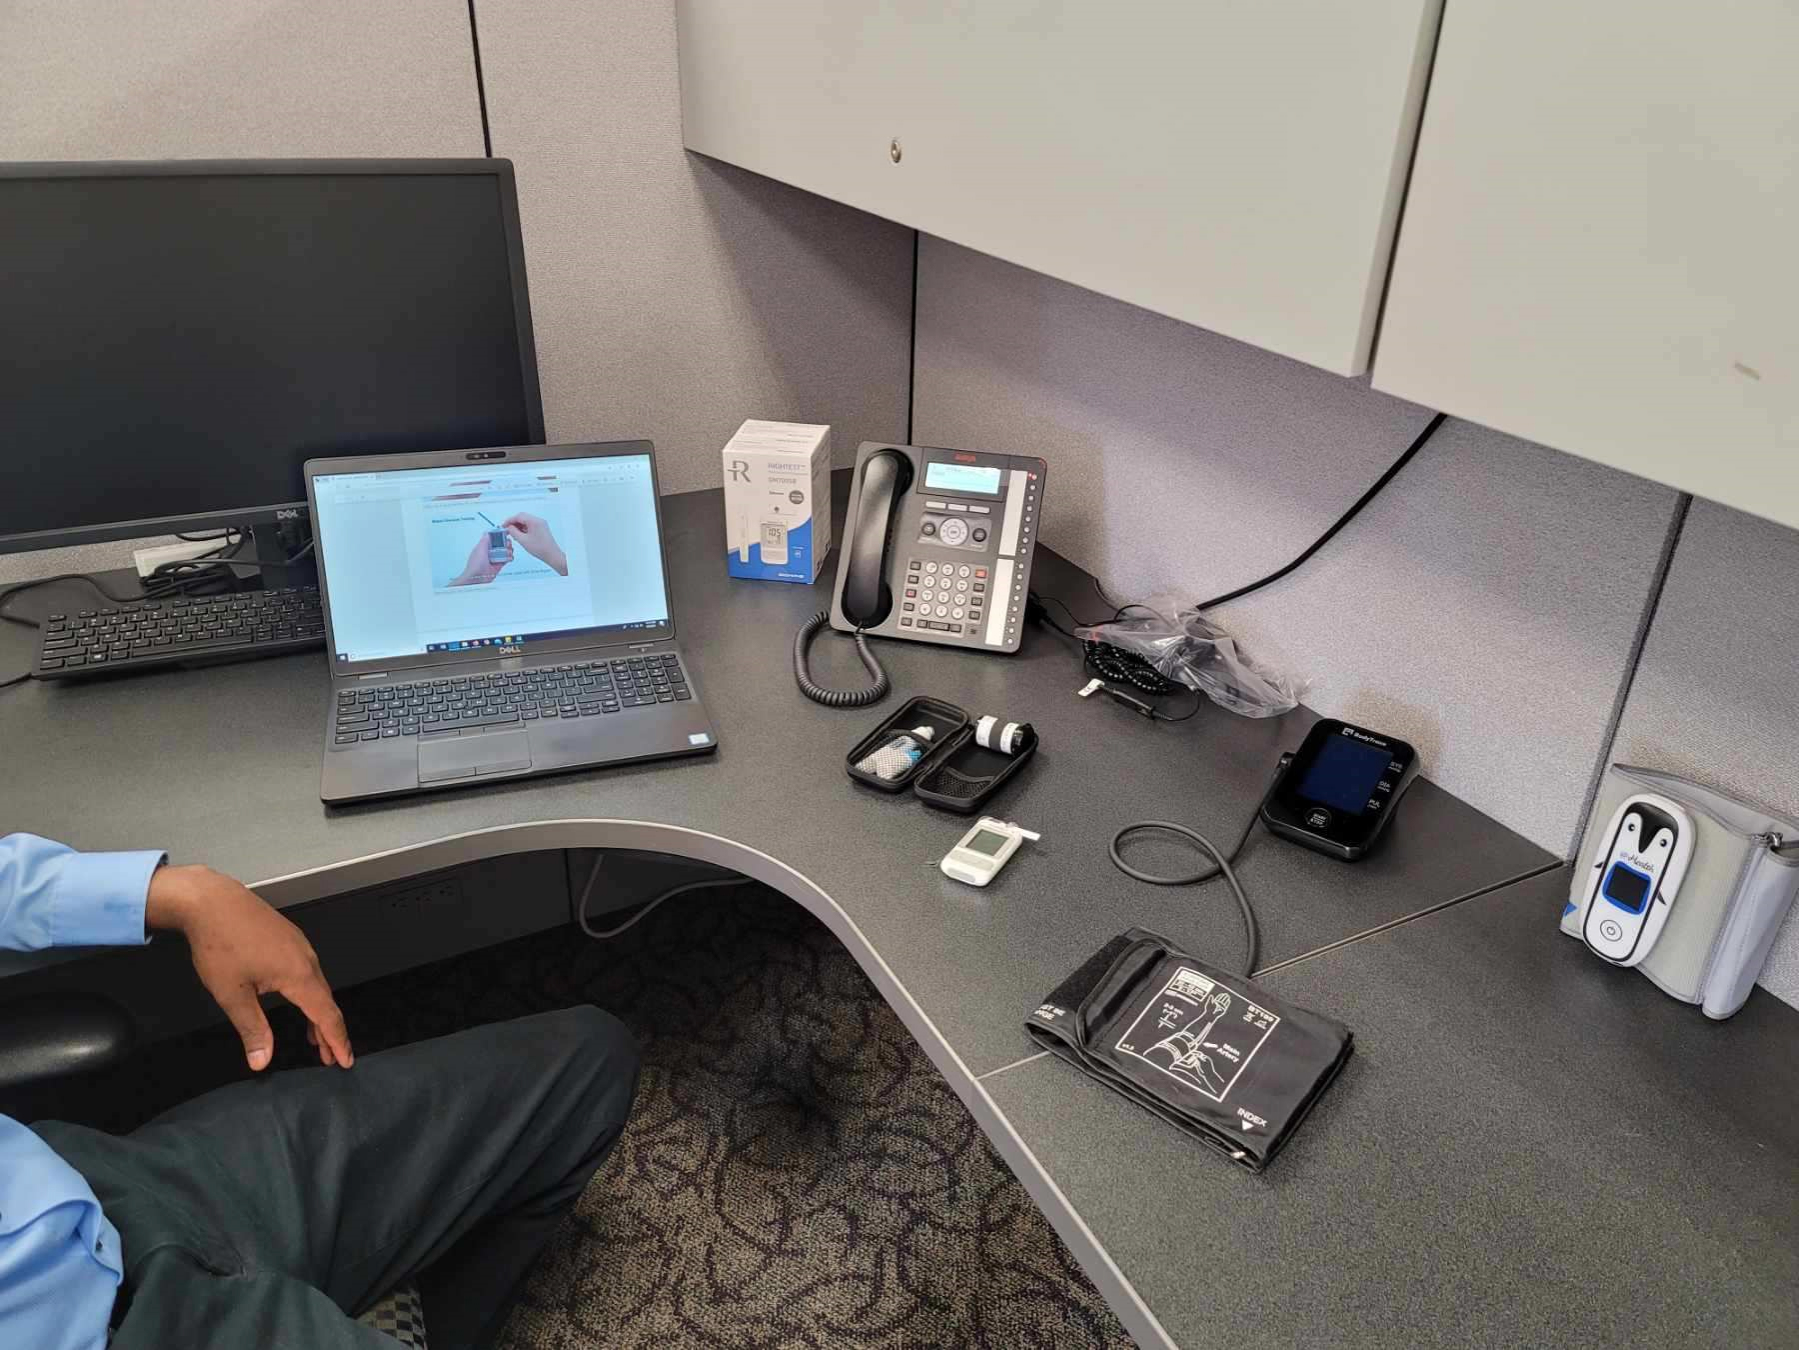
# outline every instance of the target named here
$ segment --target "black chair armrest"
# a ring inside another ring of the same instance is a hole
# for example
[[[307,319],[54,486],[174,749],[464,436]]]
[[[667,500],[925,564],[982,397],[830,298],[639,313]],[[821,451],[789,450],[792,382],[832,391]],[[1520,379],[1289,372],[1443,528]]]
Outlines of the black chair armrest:
[[[89,1073],[113,1066],[126,1056],[134,1040],[134,1026],[125,1012],[110,1000],[94,994],[49,994],[0,1003],[0,1092],[17,1091],[71,1075]]]

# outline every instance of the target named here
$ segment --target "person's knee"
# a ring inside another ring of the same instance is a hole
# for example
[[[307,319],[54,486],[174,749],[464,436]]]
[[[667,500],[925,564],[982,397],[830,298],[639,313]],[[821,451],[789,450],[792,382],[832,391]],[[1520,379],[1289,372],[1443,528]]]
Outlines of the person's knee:
[[[566,1033],[583,1057],[613,1065],[634,1077],[641,1062],[641,1053],[632,1032],[615,1016],[593,1005],[580,1005],[563,1010],[555,1015],[565,1023]]]
[[[633,1099],[641,1066],[641,1053],[633,1034],[616,1016],[590,1005],[580,1005],[552,1014],[567,1066],[580,1085],[581,1104],[576,1113],[600,1127],[621,1126]]]

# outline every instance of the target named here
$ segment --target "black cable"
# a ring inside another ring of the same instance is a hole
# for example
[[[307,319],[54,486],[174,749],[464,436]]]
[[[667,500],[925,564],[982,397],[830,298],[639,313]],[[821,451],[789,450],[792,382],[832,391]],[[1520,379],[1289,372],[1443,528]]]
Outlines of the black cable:
[[[1093,628],[1100,625],[1081,620],[1066,603],[1057,598],[1032,591],[1027,594],[1027,603],[1035,607],[1031,616],[1070,640],[1080,642],[1083,649],[1083,666],[1106,682],[1101,687],[1108,696],[1150,720],[1177,723],[1196,716],[1205,700],[1201,691],[1162,675],[1148,660],[1137,654],[1107,643],[1085,638],[1058,623],[1046,608],[1050,604],[1057,605],[1077,628]],[[1168,697],[1182,693],[1192,694],[1193,703],[1184,713],[1171,715],[1113,686],[1127,683],[1150,697]]]
[[[141,597],[122,597],[114,594],[88,574],[58,574],[17,583],[0,590],[0,612],[13,596],[34,589],[61,582],[78,582],[86,584],[106,599],[116,604],[131,604]]]
[[[1202,612],[1260,589],[1286,576],[1305,563],[1361,512],[1410,461],[1446,420],[1446,414],[1438,413],[1383,475],[1327,530],[1298,556],[1281,568],[1255,581],[1205,601],[1195,607],[1197,612]]]
[[[793,650],[793,664],[796,681],[802,693],[810,699],[825,706],[837,708],[858,708],[868,706],[885,697],[892,687],[888,675],[870,650],[864,633],[858,629],[853,635],[859,657],[875,684],[860,690],[833,690],[817,685],[810,676],[807,652],[812,637],[830,622],[829,611],[819,611],[808,620],[796,634]]]
[[[1174,886],[1200,883],[1222,874],[1230,886],[1240,909],[1245,931],[1247,954],[1241,973],[1247,977],[1255,971],[1259,956],[1259,930],[1253,910],[1232,866],[1233,862],[1245,845],[1257,817],[1253,814],[1229,854],[1224,854],[1208,839],[1191,828],[1170,822],[1146,821],[1132,823],[1118,830],[1109,844],[1109,855],[1114,865],[1127,876],[1153,885]],[[1195,843],[1214,859],[1215,866],[1188,875],[1168,877],[1146,873],[1124,862],[1119,847],[1128,836],[1148,830],[1159,830],[1180,835]]]

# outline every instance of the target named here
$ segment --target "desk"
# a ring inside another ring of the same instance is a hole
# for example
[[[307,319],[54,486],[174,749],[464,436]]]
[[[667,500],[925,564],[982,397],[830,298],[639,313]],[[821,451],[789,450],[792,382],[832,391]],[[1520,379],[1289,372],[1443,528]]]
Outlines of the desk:
[[[712,490],[666,498],[665,521],[680,642],[721,736],[717,756],[573,774],[327,811],[316,798],[327,685],[318,655],[67,686],[29,684],[0,696],[0,741],[9,753],[4,828],[39,832],[84,848],[160,847],[239,875],[304,924],[306,904],[448,865],[507,854],[582,847],[646,849],[718,863],[767,883],[817,914],[844,942],[974,1114],[1143,1345],[1166,1344],[1158,1319],[1197,1337],[1209,1294],[1200,1286],[1163,1288],[1145,1305],[1134,1258],[1116,1264],[1037,1147],[1068,1137],[1000,1107],[982,1078],[1033,1054],[1021,1020],[1047,990],[1109,937],[1137,922],[1231,965],[1242,951],[1238,915],[1224,891],[1141,886],[1111,868],[1104,847],[1116,827],[1141,818],[1177,818],[1222,842],[1233,838],[1260,799],[1280,751],[1297,745],[1312,715],[1250,722],[1207,705],[1194,719],[1169,727],[1073,695],[1083,678],[1066,639],[1039,629],[1011,659],[889,642],[880,647],[899,699],[918,692],[1034,722],[1044,742],[1036,761],[992,808],[1042,833],[987,891],[960,887],[934,870],[966,820],[859,788],[842,771],[843,755],[883,713],[826,710],[801,698],[788,667],[793,630],[828,599],[828,587],[730,581],[723,572],[722,494]],[[1272,967],[1554,867],[1548,854],[1427,781],[1418,781],[1376,857],[1350,868],[1257,834],[1239,870],[1264,927],[1263,967]],[[1220,1202],[1257,1184],[1189,1145],[1170,1199],[1185,1191]],[[1083,613],[1098,612],[1086,575],[1046,550],[1036,581]],[[815,645],[815,672],[824,683],[861,681],[849,641],[824,634]],[[1168,1139],[1165,1128],[1142,1116],[1110,1163],[1123,1170]],[[986,1080],[1009,1090],[1054,1081],[1040,1062]],[[1146,866],[1188,866],[1191,856],[1144,845]],[[1283,1158],[1273,1184],[1300,1184],[1309,1168]],[[0,976],[33,970],[45,957],[0,958]],[[1293,996],[1356,1020],[1325,991]],[[1332,1097],[1357,1093],[1353,1073]]]
[[[1282,1157],[1262,1177],[1224,1176],[1175,1131],[1149,1128],[1140,1111],[1051,1059],[983,1080],[985,1091],[1181,1345],[1791,1347],[1799,1343],[1799,1012],[1759,989],[1733,1021],[1719,1024],[1663,995],[1635,972],[1606,968],[1556,927],[1569,882],[1564,868],[1271,973],[1265,983],[1281,996],[1344,1018],[1357,1034],[1356,1055]]]

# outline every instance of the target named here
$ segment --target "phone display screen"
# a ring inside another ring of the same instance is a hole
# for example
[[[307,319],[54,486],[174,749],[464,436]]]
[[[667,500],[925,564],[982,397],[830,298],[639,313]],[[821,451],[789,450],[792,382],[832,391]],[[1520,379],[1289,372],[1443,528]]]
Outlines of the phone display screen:
[[[999,467],[967,465],[938,461],[927,463],[925,474],[925,486],[929,489],[994,496],[1000,495],[1002,471]]]

